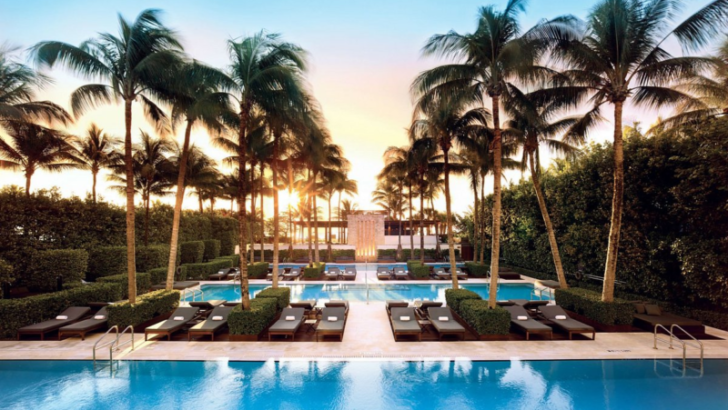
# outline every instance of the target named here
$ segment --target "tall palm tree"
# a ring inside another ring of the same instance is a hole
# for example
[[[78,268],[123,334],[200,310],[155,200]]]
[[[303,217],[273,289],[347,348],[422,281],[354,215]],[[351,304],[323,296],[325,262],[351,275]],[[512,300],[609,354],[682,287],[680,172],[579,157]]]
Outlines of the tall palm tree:
[[[350,200],[344,199],[339,207],[338,212],[340,216],[340,221],[348,221],[348,216],[352,213],[358,209],[358,205]],[[342,233],[342,239],[343,237],[342,243],[346,243],[347,238],[346,237],[346,233]]]
[[[358,193],[358,185],[357,181],[349,178],[348,174],[344,174],[343,178],[339,180],[335,187],[335,190],[338,194],[338,202],[337,213],[339,221],[343,221],[342,208],[342,194],[352,196]],[[342,225],[339,230],[339,243],[345,243],[342,242],[344,229]]]
[[[424,205],[429,185],[428,176],[436,178],[443,173],[444,157],[437,154],[437,146],[434,144],[429,144],[413,143],[410,149],[410,155],[413,168],[412,177],[415,182],[416,180],[417,194],[420,200],[420,214],[419,218],[420,240],[420,262],[424,264],[425,257],[424,240]],[[417,138],[414,134],[410,136],[413,141]],[[416,130],[417,126],[410,129]],[[449,171],[452,171],[452,164]]]
[[[75,138],[60,131],[25,121],[7,120],[1,122],[7,134],[7,138],[0,138],[0,168],[23,170],[26,181],[25,190],[26,196],[30,196],[31,179],[37,170],[45,170],[51,172],[57,172],[80,167],[83,163],[74,145]]]
[[[385,163],[384,167],[378,176],[379,180],[389,180],[395,185],[399,195],[404,194],[404,185],[412,182],[413,172],[416,165],[412,159],[411,151],[411,147],[407,146],[398,147],[394,146],[390,146],[386,150],[384,154]],[[394,202],[400,208],[396,210],[399,215],[398,244],[396,252],[396,259],[401,260],[403,256],[402,251],[401,235],[402,231],[402,220],[401,216],[403,209],[403,202],[401,199]],[[413,258],[414,239],[410,228],[410,242],[411,258]],[[384,199],[389,194],[384,191],[378,194],[379,198]]]
[[[493,224],[491,258],[491,289],[496,289],[498,282],[498,266],[500,245],[502,157],[502,132],[500,120],[501,106],[501,96],[513,80],[528,81],[539,78],[539,74],[551,71],[534,64],[546,50],[547,42],[541,39],[541,33],[551,27],[551,22],[542,23],[522,35],[517,17],[524,11],[528,0],[510,0],[501,12],[493,6],[480,7],[477,27],[474,33],[459,34],[453,31],[432,36],[423,49],[423,54],[454,58],[458,62],[440,66],[420,74],[413,84],[413,92],[424,102],[462,95],[478,104],[482,104],[486,95],[492,100],[493,138],[491,146],[494,153],[493,176],[494,185]],[[496,292],[490,292],[489,306],[494,309],[497,301]]]
[[[614,106],[614,132],[613,136],[614,172],[612,207],[602,298],[606,302],[613,302],[623,205],[624,181],[623,127],[622,118],[625,103],[653,108],[699,102],[690,94],[673,86],[690,80],[705,71],[716,67],[716,61],[709,57],[673,56],[663,47],[668,40],[675,40],[687,52],[697,50],[712,40],[728,23],[728,2],[721,0],[712,1],[673,28],[668,28],[683,3],[677,0],[601,0],[592,10],[583,29],[556,36],[554,55],[557,62],[564,65],[574,85],[572,93],[583,92],[590,102],[592,113],[598,114],[604,104]]]
[[[281,41],[280,35],[262,32],[238,41],[230,40],[228,45],[231,62],[229,69],[230,78],[237,85],[230,95],[238,105],[238,171],[240,196],[245,190],[245,172],[247,160],[247,140],[248,122],[254,109],[272,105],[281,98],[281,92],[291,96],[300,93],[299,78],[306,66],[305,53],[299,46]],[[239,243],[241,255],[245,253],[247,238],[245,231],[246,215],[244,200],[240,197],[238,217],[240,233]],[[243,308],[247,310],[251,307],[248,283],[247,264],[241,263],[241,291]]]
[[[168,123],[166,115],[152,99],[164,99],[167,95],[166,72],[180,64],[182,48],[175,32],[167,28],[160,22],[158,10],[143,10],[132,23],[119,16],[119,36],[103,33],[95,39],[86,41],[79,47],[56,41],[45,41],[34,46],[32,51],[38,64],[52,67],[59,62],[84,77],[104,80],[106,84],[101,83],[82,85],[71,94],[71,106],[76,117],[82,115],[87,109],[119,99],[123,101],[125,123],[124,156],[126,179],[126,212],[128,295],[131,304],[136,300],[134,184],[134,174],[132,154],[132,104],[137,101],[143,106],[147,119],[157,126],[158,131],[163,131]]]
[[[95,204],[97,196],[96,197],[97,178],[98,174],[102,169],[117,166],[122,160],[121,156],[117,150],[120,140],[107,134],[100,128],[96,124],[92,123],[85,136],[78,141],[77,148],[79,153],[79,157],[83,162],[83,167],[90,170],[92,174],[92,199]]]
[[[222,188],[222,175],[217,168],[217,162],[213,159],[205,154],[201,149],[193,144],[183,154],[184,148],[175,143],[173,155],[168,158],[174,168],[175,180],[182,167],[182,161],[186,162],[183,186],[183,192],[188,187],[193,188],[198,195],[200,202],[200,212],[202,212],[202,201],[209,198],[209,194],[214,193],[219,195]],[[182,160],[183,155],[186,155],[186,160]]]
[[[400,232],[404,205],[403,206],[404,196],[402,195],[401,184],[393,178],[383,178],[378,181],[375,191],[372,191],[372,202],[376,205],[381,207],[387,214],[387,218],[391,220],[400,220]]]

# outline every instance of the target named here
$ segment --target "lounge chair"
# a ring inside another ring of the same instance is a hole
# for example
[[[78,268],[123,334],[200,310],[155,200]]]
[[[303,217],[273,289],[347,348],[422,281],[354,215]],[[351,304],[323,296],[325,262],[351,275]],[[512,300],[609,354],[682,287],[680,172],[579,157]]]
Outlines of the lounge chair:
[[[516,305],[502,307],[510,313],[511,317],[511,325],[525,332],[526,336],[526,340],[530,340],[530,334],[538,334],[547,335],[553,340],[553,331],[551,327],[547,326],[542,323],[537,321],[530,317],[528,313],[524,307]]]
[[[407,301],[399,300],[386,300],[385,305],[387,312],[390,312],[392,308],[405,308],[409,307],[409,303]]]
[[[468,279],[468,275],[463,272],[460,268],[456,268],[456,275],[459,280],[466,280]]]
[[[217,273],[209,275],[208,278],[210,280],[222,280],[226,279],[228,275],[235,272],[234,268],[223,268],[225,269],[220,269]]]
[[[341,275],[341,270],[337,267],[332,267],[327,269],[324,273],[325,278],[328,280],[334,280],[338,279]]]
[[[661,325],[668,329],[673,325],[679,326],[692,335],[700,334],[705,334],[705,326],[699,321],[692,319],[675,315],[667,312],[663,312],[656,304],[635,303],[636,312],[634,315],[634,325],[641,328],[652,332],[657,325]]]
[[[235,307],[241,304],[241,301],[230,301],[223,303],[222,307],[223,306],[228,307]]]
[[[436,279],[445,280],[450,280],[451,278],[451,274],[445,271],[445,269],[441,267],[439,267],[433,269],[432,277]]]
[[[217,306],[222,306],[228,301],[224,300],[210,300],[208,301],[196,301],[188,302],[189,307],[196,307],[200,309],[199,314],[200,316],[207,317]]]
[[[540,307],[548,305],[551,302],[547,300],[536,300],[516,299],[512,299],[507,302],[512,302],[512,305],[520,306],[528,310],[532,310],[540,308]]]
[[[283,273],[283,280],[294,280],[300,278],[301,274],[301,268],[297,267],[292,267],[289,272]]]
[[[169,319],[146,328],[145,331],[145,341],[147,341],[149,335],[161,335],[166,336],[168,340],[171,340],[171,335],[182,329],[185,325],[196,317],[199,311],[199,308],[193,307],[178,307],[172,314]]]
[[[227,320],[230,313],[234,307],[219,306],[215,307],[209,315],[207,319],[193,326],[188,332],[188,341],[197,336],[203,336],[207,335],[211,336],[211,340],[214,341],[215,334],[220,330],[227,326]]]
[[[90,315],[92,311],[87,307],[69,307],[55,318],[20,328],[17,332],[17,338],[19,341],[22,335],[40,335],[42,341],[44,339],[44,335],[76,322]]]
[[[575,320],[569,317],[567,313],[559,306],[553,305],[548,306],[543,306],[539,308],[540,313],[555,326],[567,332],[570,340],[571,340],[574,333],[588,334],[592,333],[592,340],[595,340],[595,332],[594,328],[581,322]]]
[[[427,309],[429,320],[438,333],[440,341],[444,336],[453,335],[458,337],[459,339],[464,340],[466,329],[459,323],[455,321],[450,308],[448,307],[431,307]]]
[[[420,317],[424,318],[428,317],[428,308],[438,308],[443,306],[443,302],[432,301],[420,300],[415,300],[413,305],[420,315]]]
[[[108,325],[108,316],[106,307],[103,307],[91,318],[77,322],[64,326],[59,329],[58,337],[59,341],[63,336],[80,336],[81,340],[85,340],[85,335],[93,330],[106,329]]]
[[[331,300],[328,302],[326,302],[324,306],[327,308],[343,307],[345,309],[345,313],[348,317],[349,307],[349,303],[348,301],[340,300]]]
[[[305,314],[305,308],[284,308],[279,319],[268,329],[269,342],[273,335],[278,335],[291,336],[292,340],[295,340],[295,334],[303,323]]]
[[[309,310],[309,311],[314,309],[318,301],[314,300],[303,300],[305,301],[291,302],[289,307],[294,308],[304,308],[305,310]]]
[[[519,280],[521,279],[521,275],[519,273],[510,271],[503,271],[498,273],[498,277],[501,279],[508,280]]]
[[[391,307],[389,318],[395,340],[396,342],[399,336],[416,336],[418,341],[421,341],[422,329],[417,319],[415,308],[411,307]]]
[[[351,266],[353,267],[346,267],[343,274],[342,273],[342,278],[345,280],[356,280],[357,272],[356,267]]]
[[[234,271],[228,274],[227,279],[230,280],[240,280],[241,278],[241,272],[239,268],[234,268],[233,267]]]
[[[409,276],[407,271],[402,267],[395,267],[394,270],[394,278],[400,280],[400,279],[405,280],[407,280]]]
[[[392,279],[392,273],[388,268],[384,267],[378,267],[377,270],[377,278],[380,280],[388,280]]]
[[[321,336],[321,338],[332,335],[338,337],[342,342],[346,324],[346,309],[342,307],[329,307],[322,310],[322,319],[318,324],[315,332],[317,342]]]

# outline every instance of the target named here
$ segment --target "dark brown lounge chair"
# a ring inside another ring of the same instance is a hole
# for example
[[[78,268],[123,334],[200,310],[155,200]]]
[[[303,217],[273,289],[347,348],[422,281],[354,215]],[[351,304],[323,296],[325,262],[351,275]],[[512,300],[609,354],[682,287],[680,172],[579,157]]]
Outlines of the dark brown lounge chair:
[[[145,331],[145,341],[147,341],[149,335],[161,335],[166,336],[168,340],[171,340],[171,335],[180,330],[189,322],[197,316],[199,308],[193,307],[178,307],[172,314],[169,319],[146,328]]]
[[[60,328],[58,336],[59,340],[64,336],[80,336],[81,340],[85,340],[85,335],[90,332],[101,329],[106,329],[108,325],[108,316],[106,307],[104,307],[91,317],[91,318],[65,326]]]
[[[530,340],[530,334],[536,334],[547,335],[553,340],[553,329],[546,325],[531,318],[525,308],[517,305],[509,306],[502,307],[510,313],[511,317],[511,325],[525,332],[526,336],[526,340]],[[527,318],[524,320],[519,320],[519,316]]]
[[[282,278],[283,276],[283,280],[294,280],[300,278],[301,274],[301,268],[297,267],[293,267],[295,268],[291,268],[289,272],[287,272],[283,273]]]
[[[389,313],[390,312],[392,308],[404,308],[409,307],[409,303],[407,301],[399,300],[387,300],[385,303],[386,309]]]
[[[521,275],[519,273],[515,272],[499,272],[498,277],[505,280],[519,280],[521,279]]]
[[[569,315],[559,306],[551,305],[553,306],[543,306],[539,308],[540,313],[551,322],[551,324],[567,332],[571,341],[574,333],[587,334],[591,333],[593,341],[595,338],[595,329],[592,327],[569,317]],[[557,319],[555,318],[560,315],[564,315],[567,319]]]
[[[422,329],[417,319],[415,308],[411,307],[391,307],[389,318],[395,341],[397,341],[399,336],[416,336],[418,341],[421,341]],[[407,320],[403,320],[403,318],[407,318]]]
[[[229,314],[233,309],[233,307],[217,306],[212,310],[207,319],[193,326],[188,333],[188,341],[197,336],[203,336],[207,335],[211,336],[211,340],[214,341],[215,334],[220,330],[226,327]],[[218,318],[221,319],[214,320]]]
[[[318,324],[315,332],[317,341],[326,336],[337,336],[342,342],[346,324],[346,312],[344,307],[329,307],[322,310],[322,319]],[[335,321],[330,321],[329,318],[335,318]]]
[[[468,279],[468,275],[464,273],[462,269],[458,267],[457,269],[456,267],[456,275],[459,280],[466,280]]]
[[[348,301],[340,300],[329,300],[331,301],[325,303],[325,307],[328,308],[342,307],[345,308],[345,314],[348,315],[349,309],[349,303]]]
[[[190,307],[196,307],[200,309],[199,314],[200,316],[207,317],[213,309],[219,306],[223,306],[227,301],[223,300],[211,300],[207,301],[193,301],[188,303]]]
[[[667,312],[663,312],[657,305],[652,305],[660,315],[652,315],[645,313],[636,313],[633,315],[634,319],[634,325],[648,331],[653,332],[657,325],[661,325],[668,329],[673,325],[679,326],[692,335],[700,335],[705,334],[705,326],[699,321],[692,319],[675,315]]]
[[[19,341],[22,335],[40,335],[42,341],[44,338],[45,334],[49,333],[76,322],[90,315],[91,311],[89,307],[69,307],[57,316],[66,316],[66,319],[52,319],[20,328],[17,332],[17,338]]]
[[[440,341],[444,336],[453,335],[457,336],[460,340],[464,340],[466,329],[459,323],[455,320],[449,307],[431,307],[427,309],[430,323],[438,331]],[[441,319],[446,318],[445,321]]]
[[[511,302],[516,306],[520,306],[528,310],[537,309],[540,307],[548,305],[551,302],[547,300],[536,300],[516,299],[512,299],[508,301]]]
[[[392,273],[388,268],[384,267],[378,267],[377,270],[377,278],[380,280],[388,280],[392,279]]]
[[[220,269],[217,273],[209,275],[208,278],[210,280],[225,280],[229,274],[234,273],[235,273],[235,269],[233,268],[222,268],[224,269]]]
[[[443,302],[433,301],[419,300],[415,300],[413,304],[420,316],[424,318],[428,317],[428,308],[438,308],[443,306]]]
[[[394,275],[394,278],[400,280],[407,280],[409,277],[408,271],[403,267],[395,267],[393,271]]]
[[[328,280],[337,280],[341,275],[341,270],[337,267],[330,267],[332,268],[327,268],[327,269],[324,273],[325,278]]]
[[[439,267],[434,269],[432,273],[432,277],[435,279],[446,280],[450,280],[451,278],[451,274],[447,272],[446,272],[444,268]]]
[[[268,337],[270,342],[272,336],[276,335],[291,336],[292,340],[295,340],[295,334],[298,330],[304,321],[305,309],[303,308],[284,308],[280,317],[268,330]],[[286,319],[290,317],[294,318],[291,321]]]
[[[344,271],[341,276],[343,280],[356,280],[357,272],[356,268],[352,266],[353,267],[346,267]]]

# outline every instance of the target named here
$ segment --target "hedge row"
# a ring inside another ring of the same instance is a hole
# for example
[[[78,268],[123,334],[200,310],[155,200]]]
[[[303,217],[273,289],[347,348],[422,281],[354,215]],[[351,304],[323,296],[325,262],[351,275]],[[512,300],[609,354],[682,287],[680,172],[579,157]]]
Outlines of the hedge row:
[[[278,300],[275,298],[255,298],[250,301],[250,310],[243,310],[241,304],[235,307],[228,317],[228,323],[230,334],[237,335],[259,335],[273,320],[277,313]]]
[[[634,305],[630,302],[616,297],[613,302],[602,302],[600,293],[586,289],[576,288],[570,288],[568,289],[557,289],[555,293],[555,298],[556,304],[567,310],[569,310],[605,325],[631,325],[633,321]]]
[[[470,276],[479,277],[488,277],[490,267],[488,265],[472,262],[465,262],[465,268],[467,269]]]
[[[128,298],[128,274],[118,274],[120,275],[115,275],[98,278],[96,283],[116,283],[120,285],[123,293],[122,298]],[[150,273],[142,272],[137,272],[136,276],[137,294],[140,295],[148,292],[151,287],[155,283],[151,281],[151,277]]]
[[[126,246],[114,246],[112,247],[103,247],[92,249],[89,253],[88,273],[86,275],[87,280],[93,281],[100,277],[110,276],[127,273],[127,250]],[[168,266],[170,246],[161,244],[137,248],[135,259],[137,272],[148,272],[153,269]],[[180,260],[178,252],[178,261]]]
[[[309,267],[308,266],[304,268],[303,275],[304,278],[312,279],[316,279],[320,278],[324,271],[325,271],[326,263],[323,262],[313,263],[313,266]]]
[[[210,262],[185,264],[180,267],[184,268],[178,274],[178,280],[206,280],[209,275],[216,273],[221,269],[232,267],[232,261],[229,259],[217,259]]]
[[[290,262],[299,259],[303,259],[308,257],[308,249],[294,249],[292,255],[289,255],[288,248],[286,247],[283,249],[279,249],[279,262],[287,261]],[[328,253],[324,248],[320,253],[322,260],[326,262],[334,262],[337,257],[349,257],[356,258],[356,249],[332,249],[332,260],[328,260]],[[264,252],[264,258],[267,260],[273,258],[273,249],[266,249]],[[260,253],[260,250],[255,250],[255,256],[258,257]]]
[[[189,242],[184,242],[180,244],[181,263],[184,264],[198,263],[202,263],[204,259],[205,247],[205,241],[191,241]]]
[[[203,259],[206,261],[210,261],[220,257],[221,241],[216,239],[212,239],[203,241],[204,245],[204,252]]]
[[[229,259],[234,267],[240,267],[240,255],[238,254],[233,254],[231,255],[221,256],[215,259],[219,260],[224,259]]]
[[[263,279],[267,276],[269,265],[267,262],[260,262],[256,263],[247,265],[247,273],[249,279]]]
[[[491,310],[488,305],[488,301],[484,300],[476,293],[466,289],[446,289],[445,294],[447,306],[452,309],[464,320],[480,335],[507,335],[510,330],[510,313],[504,309],[497,307]]]
[[[33,291],[42,291],[49,292],[57,289],[57,277],[62,275],[64,283],[79,283],[84,278],[88,263],[88,254],[85,250],[77,249],[56,249],[36,252],[30,264],[29,273],[24,279],[24,283]]]
[[[445,289],[445,297],[447,306],[449,307],[461,316],[460,305],[461,301],[468,300],[481,300],[482,298],[476,293],[467,289]]]
[[[396,259],[396,249],[378,249],[378,259]],[[442,254],[438,254],[436,249],[424,249],[425,258],[440,259],[441,255]],[[397,261],[403,262],[411,258],[411,253],[410,249],[402,249],[402,258]],[[414,251],[414,259],[420,259],[420,249],[416,248]],[[455,248],[455,253],[456,257],[460,257],[460,250]],[[447,253],[447,247],[445,246],[442,251],[443,253]]]
[[[419,260],[408,260],[407,263],[408,270],[410,275],[417,279],[425,279],[429,277],[430,273],[430,266],[421,264]]]
[[[278,311],[287,307],[290,303],[290,288],[286,287],[274,288],[269,287],[257,293],[256,298],[273,298],[277,300]]]
[[[112,305],[107,307],[109,326],[118,325],[120,329],[130,326],[137,326],[158,316],[164,314],[171,312],[178,307],[180,299],[180,292],[176,290],[169,291],[165,290],[157,290],[138,297],[136,303],[132,304],[127,301]]]
[[[85,306],[93,302],[114,302],[123,298],[121,286],[117,283],[96,283],[92,284],[79,286],[66,290],[18,299],[6,299],[0,300],[0,338],[15,338],[17,330],[21,327],[53,318],[69,307],[76,306]]]

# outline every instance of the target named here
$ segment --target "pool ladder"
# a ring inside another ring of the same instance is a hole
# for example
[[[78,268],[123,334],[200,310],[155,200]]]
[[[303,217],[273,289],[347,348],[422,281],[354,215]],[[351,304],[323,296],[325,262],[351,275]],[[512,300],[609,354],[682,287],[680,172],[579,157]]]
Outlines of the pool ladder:
[[[94,367],[96,365],[97,359],[96,354],[97,350],[107,347],[109,348],[109,365],[113,373],[114,356],[113,355],[114,351],[119,351],[122,347],[131,343],[131,350],[135,349],[134,331],[133,326],[128,326],[120,333],[118,325],[114,325],[106,331],[104,335],[95,342],[92,353]],[[122,336],[128,332],[131,336],[131,339],[124,342],[120,342]],[[104,343],[100,343],[106,339],[114,330],[115,334],[112,335],[113,339]]]
[[[203,301],[204,299],[204,291],[200,288],[185,288],[182,295],[182,300],[185,301],[192,301],[192,302],[196,301],[197,295],[201,298],[198,300]],[[188,294],[189,292],[190,294],[191,292],[192,300],[187,300]]]
[[[681,367],[677,368],[682,377],[686,377],[688,369],[699,371],[698,377],[702,377],[704,369],[704,344],[693,336],[680,326],[676,324],[671,325],[669,329],[659,324],[654,327],[654,334],[653,349],[658,350],[657,343],[659,342],[668,345],[670,349],[674,349],[674,341],[676,341],[682,346],[682,360],[677,363],[681,363]],[[688,366],[687,351],[688,346],[700,350],[700,356],[697,368]],[[671,358],[668,364],[663,364],[669,367],[672,373],[676,370],[675,360]],[[691,340],[682,340],[674,333],[677,328]],[[663,334],[657,331],[661,329],[668,333],[662,338]],[[655,363],[655,370],[657,373],[657,367],[658,361],[656,358]]]

